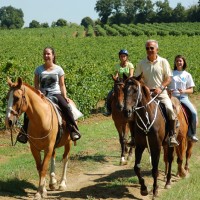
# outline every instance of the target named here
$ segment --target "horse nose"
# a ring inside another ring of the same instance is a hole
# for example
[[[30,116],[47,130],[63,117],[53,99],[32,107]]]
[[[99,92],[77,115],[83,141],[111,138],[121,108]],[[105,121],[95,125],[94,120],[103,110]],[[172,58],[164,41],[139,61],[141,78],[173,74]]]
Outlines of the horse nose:
[[[119,103],[121,104],[117,104],[117,107],[119,111],[123,111],[124,105],[123,103]]]
[[[130,118],[132,115],[132,110],[130,109],[125,109],[124,111],[125,117]]]

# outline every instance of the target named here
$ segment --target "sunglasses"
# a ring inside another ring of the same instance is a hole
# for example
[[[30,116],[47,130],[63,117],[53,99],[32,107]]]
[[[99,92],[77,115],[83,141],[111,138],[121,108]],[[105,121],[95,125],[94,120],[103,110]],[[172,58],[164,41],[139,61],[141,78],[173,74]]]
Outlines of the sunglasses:
[[[146,47],[146,50],[154,50],[155,47]]]

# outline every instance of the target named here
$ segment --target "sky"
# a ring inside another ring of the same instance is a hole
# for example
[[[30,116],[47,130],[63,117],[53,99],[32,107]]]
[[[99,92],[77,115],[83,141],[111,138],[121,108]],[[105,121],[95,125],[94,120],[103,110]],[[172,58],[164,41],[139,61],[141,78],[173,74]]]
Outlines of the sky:
[[[22,9],[22,10],[24,14],[25,27],[28,27],[30,22],[33,20],[39,21],[37,22],[41,23],[45,23],[46,21],[51,27],[51,25],[53,21],[55,22],[59,19],[64,19],[68,22],[80,24],[82,19],[85,17],[89,17],[94,20],[98,19],[98,15],[94,9],[96,4],[97,0],[0,0],[0,8],[6,6],[11,6],[17,9]],[[177,3],[181,3],[185,8],[187,8],[193,5],[197,4],[198,0],[169,0],[170,5],[172,8],[176,7]],[[151,1],[155,3],[156,0]]]

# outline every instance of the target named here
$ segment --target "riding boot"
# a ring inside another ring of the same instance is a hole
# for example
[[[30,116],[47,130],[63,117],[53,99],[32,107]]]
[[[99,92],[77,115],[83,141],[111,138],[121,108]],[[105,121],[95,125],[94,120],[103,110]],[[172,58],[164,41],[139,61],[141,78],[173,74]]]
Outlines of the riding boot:
[[[179,144],[176,138],[176,120],[170,120],[169,127],[170,128],[169,133],[169,146],[172,147],[178,146]]]
[[[70,137],[72,141],[75,141],[81,138],[81,135],[79,131],[77,126],[69,124],[67,125],[69,126],[67,126],[69,130],[70,134]]]
[[[24,119],[23,124],[17,136],[16,140],[19,142],[24,144],[27,143],[28,139],[28,134],[27,133],[29,120],[26,114],[24,114]]]
[[[103,115],[108,117],[109,116],[111,115],[112,111],[112,107],[111,106],[112,102],[113,90],[111,90],[108,94],[106,99],[105,106],[107,111],[103,113]]]

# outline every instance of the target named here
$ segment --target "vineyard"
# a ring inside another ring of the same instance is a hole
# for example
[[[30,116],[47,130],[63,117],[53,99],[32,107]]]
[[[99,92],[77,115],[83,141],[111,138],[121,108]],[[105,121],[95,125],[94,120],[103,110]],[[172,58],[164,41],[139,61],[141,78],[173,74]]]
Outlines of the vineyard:
[[[107,93],[111,88],[113,83],[111,76],[114,66],[118,61],[118,51],[123,48],[128,49],[130,56],[130,61],[136,66],[139,60],[146,56],[144,45],[147,39],[156,39],[159,43],[159,54],[168,59],[172,68],[174,58],[177,54],[181,54],[185,56],[189,67],[188,70],[193,76],[196,86],[195,90],[200,92],[200,81],[199,77],[200,71],[200,61],[198,56],[200,48],[200,23],[184,23],[158,24],[147,24],[127,25],[123,24],[119,25],[110,25],[90,27],[86,30],[81,26],[72,25],[67,27],[59,28],[21,29],[23,30],[0,30],[0,67],[1,73],[0,77],[1,81],[0,90],[0,108],[1,126],[3,125],[6,105],[6,96],[8,89],[6,82],[7,75],[14,80],[21,76],[25,82],[33,86],[33,79],[34,69],[39,65],[43,63],[42,54],[43,49],[47,46],[51,46],[55,48],[57,64],[63,67],[66,74],[66,84],[69,97],[75,101],[80,110],[84,113],[85,117],[89,116],[92,109],[96,107],[98,102],[106,97]]]

